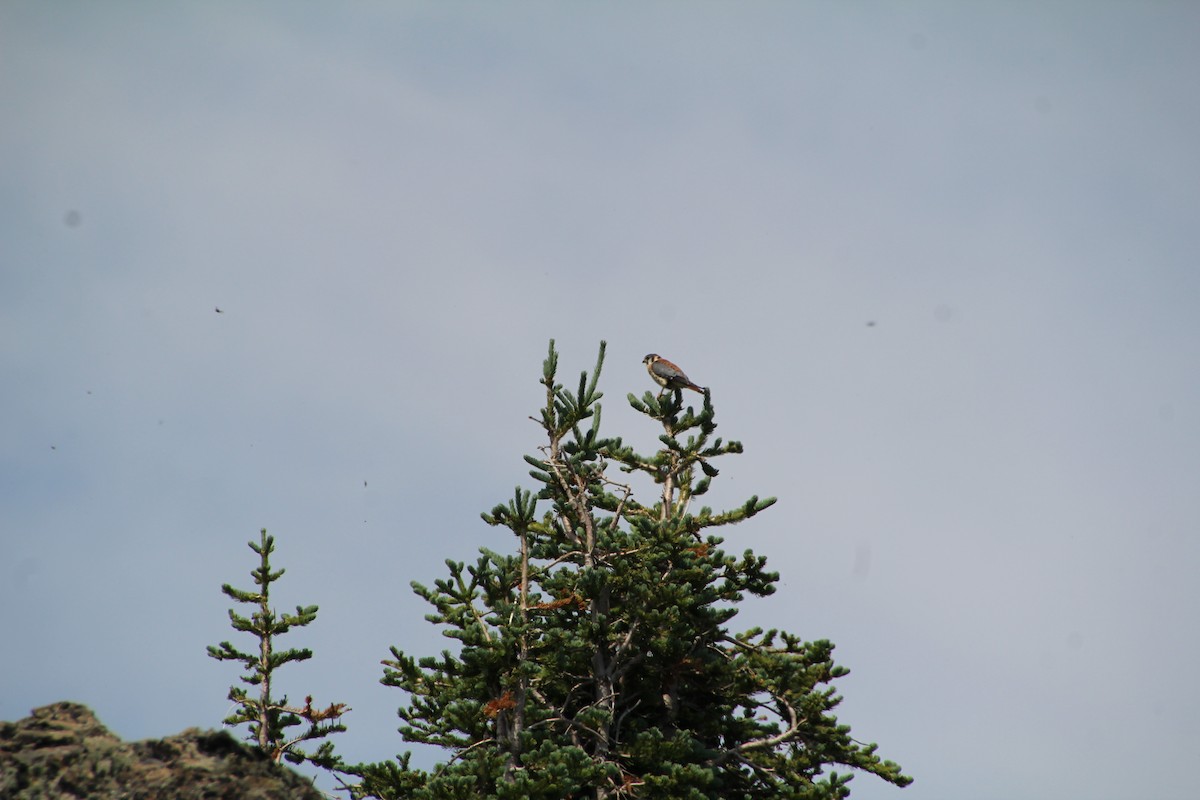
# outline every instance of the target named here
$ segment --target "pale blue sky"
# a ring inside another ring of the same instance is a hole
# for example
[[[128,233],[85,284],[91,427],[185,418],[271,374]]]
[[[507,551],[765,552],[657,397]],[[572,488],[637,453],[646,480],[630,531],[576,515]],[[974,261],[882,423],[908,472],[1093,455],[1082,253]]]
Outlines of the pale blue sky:
[[[283,673],[284,689],[354,706],[339,744],[349,758],[382,759],[407,748],[395,731],[400,692],[377,685],[389,644],[428,654],[444,646],[407,583],[439,578],[444,560],[507,544],[477,516],[529,480],[521,456],[541,443],[531,421],[547,339],[558,338],[567,376],[592,365],[599,339],[608,339],[606,428],[647,450],[656,435],[623,401],[651,387],[639,359],[659,351],[713,390],[722,434],[747,446],[714,484],[714,502],[733,505],[751,494],[779,496],[777,508],[728,534],[730,549],[755,548],[783,575],[779,594],[747,604],[735,626],[778,626],[839,645],[845,722],[918,779],[905,791],[860,776],[854,798],[1191,798],[1200,743],[1198,665],[1200,470],[1200,6],[1184,3],[153,4],[8,2],[0,6],[0,629],[0,719],[64,698],[88,703],[123,738],[141,738],[219,724],[236,670],[205,657],[205,646],[230,637],[220,583],[247,586],[259,527],[279,537],[280,605],[320,604],[320,618],[289,644],[314,647],[317,658]]]

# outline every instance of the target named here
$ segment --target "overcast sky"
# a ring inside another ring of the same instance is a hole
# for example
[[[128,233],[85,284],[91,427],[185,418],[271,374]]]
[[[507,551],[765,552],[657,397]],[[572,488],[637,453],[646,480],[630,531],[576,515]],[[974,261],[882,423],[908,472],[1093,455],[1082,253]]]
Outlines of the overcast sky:
[[[354,707],[338,745],[348,759],[379,760],[408,748],[395,731],[401,692],[377,685],[390,644],[425,655],[446,646],[407,584],[442,577],[444,560],[513,546],[477,516],[531,481],[521,456],[539,446],[540,364],[554,336],[568,380],[593,364],[599,340],[607,339],[605,429],[648,451],[657,434],[623,399],[652,387],[639,360],[662,353],[712,389],[722,435],[745,443],[714,484],[714,502],[729,507],[753,494],[778,496],[777,507],[728,533],[730,550],[755,549],[783,576],[776,596],[747,603],[733,627],[772,626],[837,643],[843,721],[917,779],[903,792],[865,775],[853,781],[855,799],[1193,798],[1200,747],[1200,543],[1200,5],[1185,2],[592,4],[6,3],[0,11],[0,720],[61,699],[87,703],[114,732],[130,740],[221,724],[237,666],[207,659],[204,646],[232,638],[221,583],[248,588],[259,528],[278,536],[278,605],[319,604],[318,621],[284,640],[317,656],[280,674],[283,690]]]

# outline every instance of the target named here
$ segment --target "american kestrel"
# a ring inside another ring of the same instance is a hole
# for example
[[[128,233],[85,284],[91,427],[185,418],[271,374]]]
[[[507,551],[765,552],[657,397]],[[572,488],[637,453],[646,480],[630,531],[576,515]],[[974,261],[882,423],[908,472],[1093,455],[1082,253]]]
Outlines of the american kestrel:
[[[706,393],[706,389],[692,382],[680,368],[672,362],[652,353],[645,356],[643,360],[652,379],[665,389],[678,391],[684,388],[690,389],[699,393]]]

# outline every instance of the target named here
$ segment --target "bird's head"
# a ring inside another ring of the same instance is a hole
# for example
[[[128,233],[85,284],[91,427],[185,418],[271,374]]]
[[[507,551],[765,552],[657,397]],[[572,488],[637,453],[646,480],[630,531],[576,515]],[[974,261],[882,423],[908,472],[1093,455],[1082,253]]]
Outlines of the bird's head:
[[[646,355],[643,360],[644,364],[648,365],[652,363],[660,357],[656,354],[652,353]]]

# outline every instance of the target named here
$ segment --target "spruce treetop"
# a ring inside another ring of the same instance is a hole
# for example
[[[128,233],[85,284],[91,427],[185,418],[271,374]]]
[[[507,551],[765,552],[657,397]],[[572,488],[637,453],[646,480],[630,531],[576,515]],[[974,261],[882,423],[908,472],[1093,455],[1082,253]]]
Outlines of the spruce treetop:
[[[541,371],[546,403],[535,418],[546,436],[536,453],[525,456],[535,487],[522,489],[481,517],[510,536],[469,564],[449,559],[447,577],[413,587],[433,608],[427,618],[456,643],[438,656],[413,657],[393,646],[381,682],[406,691],[407,704],[399,709],[404,739],[443,748],[449,757],[432,771],[412,769],[407,754],[390,763],[356,765],[355,795],[385,798],[847,798],[852,770],[871,774],[900,787],[912,782],[899,766],[876,755],[876,745],[857,742],[832,713],[841,700],[831,683],[848,672],[832,660],[833,645],[776,630],[728,630],[745,595],[771,595],[779,578],[748,548],[739,557],[725,552],[719,529],[748,520],[772,506],[776,499],[752,497],[730,510],[694,507],[720,473],[714,461],[744,451],[740,442],[718,438],[711,394],[704,390],[699,408],[684,404],[679,388],[628,396],[629,405],[661,429],[657,450],[647,454],[602,433],[599,382],[607,346],[601,342],[595,366],[568,387],[558,382],[558,354],[552,341]],[[637,499],[628,479],[631,473],[647,474],[659,490],[652,498]]]

